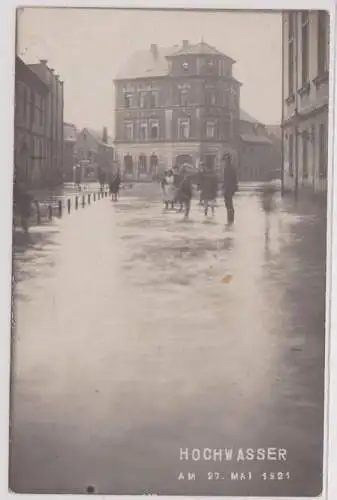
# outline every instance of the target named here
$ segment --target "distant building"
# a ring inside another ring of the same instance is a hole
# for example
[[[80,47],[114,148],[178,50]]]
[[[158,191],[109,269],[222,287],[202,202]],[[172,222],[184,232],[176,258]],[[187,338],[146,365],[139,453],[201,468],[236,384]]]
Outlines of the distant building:
[[[304,191],[325,193],[327,188],[328,142],[328,109],[329,87],[329,14],[324,11],[287,11],[283,13],[283,73],[284,77],[283,88],[283,138],[284,144],[283,185],[286,190],[290,190],[297,194]]]
[[[63,177],[64,181],[70,182],[74,180],[75,151],[75,147],[77,136],[77,129],[75,125],[70,123],[64,123],[64,129],[63,136],[64,134],[63,161]]]
[[[239,145],[238,150],[239,154],[238,171],[240,181],[255,182],[262,182],[268,180],[270,173],[279,178],[281,169],[281,143],[275,134],[276,126],[273,134],[266,125],[261,123],[244,111],[240,109],[239,134]],[[282,128],[279,126],[279,135]]]
[[[108,134],[107,128],[105,126],[101,133],[90,128],[83,128],[77,135],[76,142],[74,148],[75,158],[75,162],[82,167],[82,179],[89,178],[97,178],[99,171],[104,170],[107,174],[112,168],[117,159],[117,155],[115,149],[112,138]]]
[[[241,84],[233,75],[233,59],[204,42],[193,44],[184,39],[182,45],[164,49],[152,44],[148,50],[136,52],[127,63],[125,67],[115,79],[115,144],[121,156],[123,175],[136,179],[150,179],[162,170],[187,161],[197,167],[199,160],[218,167],[225,151],[231,152],[236,163],[238,141],[236,124],[239,118]]]
[[[37,75],[48,87],[48,92],[45,99],[44,107],[45,113],[44,128],[44,132],[46,140],[46,149],[42,152],[45,159],[45,167],[42,172],[42,184],[46,186],[56,185],[61,183],[63,179],[63,114],[64,106],[63,83],[53,69],[48,67],[46,60],[42,60],[38,64],[30,64],[29,68],[34,71]]]
[[[29,187],[40,187],[43,183],[43,176],[48,166],[48,159],[45,154],[48,148],[48,142],[45,131],[46,123],[46,102],[48,98],[49,90],[49,86],[17,56],[15,68],[15,135],[14,152],[15,176],[22,181]]]

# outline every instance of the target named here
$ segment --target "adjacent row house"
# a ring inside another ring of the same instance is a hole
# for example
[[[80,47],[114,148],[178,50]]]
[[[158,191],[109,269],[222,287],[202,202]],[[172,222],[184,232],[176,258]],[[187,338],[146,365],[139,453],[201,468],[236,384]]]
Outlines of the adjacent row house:
[[[53,69],[49,68],[44,60],[37,64],[26,65],[20,57],[16,56],[15,77],[15,143],[14,151],[15,173],[29,188],[49,187],[61,183],[63,176],[63,109],[64,105],[63,94],[63,83]]]
[[[324,11],[287,11],[283,13],[283,147],[284,153],[282,178],[284,190],[291,190],[296,196],[300,192],[325,193],[327,189],[328,143],[328,112],[329,90],[329,13]]]

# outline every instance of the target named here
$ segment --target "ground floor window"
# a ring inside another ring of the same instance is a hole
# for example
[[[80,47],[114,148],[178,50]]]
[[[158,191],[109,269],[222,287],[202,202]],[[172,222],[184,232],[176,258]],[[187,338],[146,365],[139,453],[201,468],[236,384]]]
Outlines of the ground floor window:
[[[139,171],[140,173],[144,173],[146,172],[147,160],[146,156],[143,154],[142,153],[139,157],[138,168],[139,166]]]

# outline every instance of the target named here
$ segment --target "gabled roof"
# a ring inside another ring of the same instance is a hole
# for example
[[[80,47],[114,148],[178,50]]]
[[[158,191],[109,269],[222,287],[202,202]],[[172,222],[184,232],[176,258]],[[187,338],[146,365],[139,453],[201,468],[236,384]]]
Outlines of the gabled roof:
[[[78,135],[77,132],[76,126],[73,124],[64,122],[63,127],[64,141],[71,142],[76,142],[77,136]]]
[[[86,127],[80,132],[85,131],[87,131],[99,144],[103,145],[112,146],[113,144],[113,140],[109,135],[107,144],[104,143],[102,139],[103,133],[94,129]]]

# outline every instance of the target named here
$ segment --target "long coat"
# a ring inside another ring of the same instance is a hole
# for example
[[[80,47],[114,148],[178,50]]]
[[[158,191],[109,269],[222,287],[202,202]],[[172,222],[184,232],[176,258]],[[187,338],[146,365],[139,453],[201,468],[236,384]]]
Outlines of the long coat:
[[[226,197],[230,197],[234,195],[238,188],[238,185],[236,169],[231,165],[225,167],[224,172],[224,196]]]

